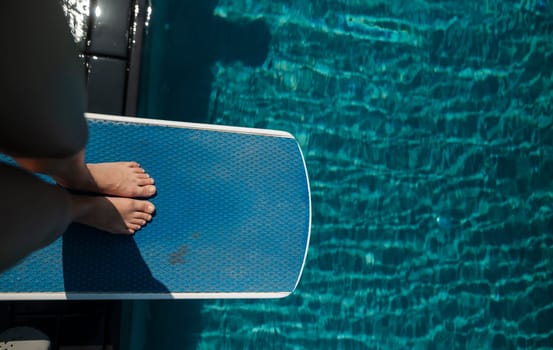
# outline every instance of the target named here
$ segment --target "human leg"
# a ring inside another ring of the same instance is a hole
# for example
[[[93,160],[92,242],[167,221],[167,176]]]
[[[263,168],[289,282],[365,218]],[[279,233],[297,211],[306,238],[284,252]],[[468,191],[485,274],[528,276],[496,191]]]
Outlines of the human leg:
[[[126,197],[147,196],[156,191],[152,181],[139,166],[114,166],[112,162],[91,166],[84,164],[84,148],[88,133],[84,117],[85,93],[84,70],[69,32],[62,10],[57,1],[30,0],[7,2],[0,13],[0,34],[6,53],[0,57],[0,93],[3,97],[0,101],[0,151],[14,157],[25,167],[53,175],[61,184],[74,189],[112,194]],[[0,201],[0,211],[2,215],[0,234],[0,270],[14,263],[31,252],[47,245],[64,232],[70,222],[76,221],[113,233],[133,233],[149,220],[154,209],[150,202],[124,198],[73,195],[61,188],[47,184],[21,169],[0,163],[0,188],[6,189]]]
[[[3,53],[0,57],[0,92],[2,97],[0,101],[0,151],[21,157],[66,157],[76,153],[83,148],[87,140],[87,128],[84,116],[85,102],[85,75],[84,66],[80,61],[62,9],[58,1],[47,0],[5,1],[0,12],[0,36],[3,46]]]
[[[155,193],[152,180],[137,166],[132,167],[119,163],[85,166],[83,149],[86,143],[88,132],[84,115],[85,87],[84,68],[79,59],[61,8],[57,1],[30,0],[5,3],[0,14],[0,36],[6,43],[10,53],[0,56],[0,70],[2,77],[0,88],[4,98],[0,99],[0,151],[14,157],[20,165],[32,171],[46,173],[53,176],[61,185],[73,189],[129,197],[146,197]],[[36,57],[38,51],[41,57]]]
[[[89,225],[108,232],[119,234],[133,234],[150,220],[155,209],[151,202],[126,198],[74,195],[57,186],[47,184],[35,176],[22,169],[0,162],[0,188],[4,189],[0,205],[0,211],[2,215],[0,234],[0,271],[10,267],[29,254],[50,244],[65,232],[70,222],[77,222]]]
[[[0,162],[0,186],[3,190],[2,197],[0,201],[0,211],[2,215],[0,233],[0,271],[14,264],[21,259],[32,252],[48,245],[63,233],[71,222],[73,216],[70,195],[62,189],[47,184],[25,171]]]
[[[54,177],[59,184],[70,189],[127,197],[148,197],[155,193],[152,179],[134,162],[84,164],[84,150],[88,132],[84,115],[85,88],[84,69],[79,59],[59,1],[29,0],[7,2],[0,13],[0,35],[8,51],[0,57],[0,88],[3,97],[0,101],[0,151],[14,157],[19,164],[30,171],[45,173]]]
[[[51,176],[62,186],[70,189],[82,191],[100,193],[110,195],[126,197],[150,197],[155,193],[156,189],[154,185],[154,180],[135,162],[119,162],[92,164],[84,164],[84,150],[72,156],[64,158],[26,158],[16,157],[15,160],[23,167],[30,171],[47,174]]]

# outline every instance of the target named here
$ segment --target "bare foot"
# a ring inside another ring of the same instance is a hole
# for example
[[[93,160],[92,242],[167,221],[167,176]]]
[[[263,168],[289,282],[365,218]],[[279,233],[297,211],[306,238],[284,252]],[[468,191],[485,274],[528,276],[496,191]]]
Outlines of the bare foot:
[[[112,197],[91,196],[71,195],[74,215],[74,221],[79,223],[88,225],[107,232],[117,234],[133,234],[144,226],[148,222],[152,219],[152,215],[155,210],[154,205],[148,201],[142,200],[137,200],[128,198]]]
[[[69,176],[53,176],[57,183],[64,187],[75,190],[85,191],[130,198],[135,197],[151,197],[156,191],[153,180],[137,162],[113,162],[109,163],[86,164],[86,166],[81,166],[79,170],[73,173]]]
[[[135,162],[118,162],[91,164],[84,164],[85,152],[83,150],[74,155],[66,158],[28,158],[14,157],[18,164],[29,171],[47,174],[53,177],[58,184],[69,189],[130,198],[137,197],[149,197],[155,194],[156,190],[153,179]]]

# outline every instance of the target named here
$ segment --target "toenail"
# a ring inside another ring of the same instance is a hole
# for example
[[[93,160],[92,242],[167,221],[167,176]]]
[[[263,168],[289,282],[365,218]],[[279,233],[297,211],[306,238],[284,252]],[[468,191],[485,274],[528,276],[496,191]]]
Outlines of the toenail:
[[[153,212],[154,210],[154,206],[153,205],[149,205],[147,208],[147,209],[149,212]]]
[[[150,187],[148,191],[151,195],[152,194],[155,192],[155,188],[151,187],[151,189]]]

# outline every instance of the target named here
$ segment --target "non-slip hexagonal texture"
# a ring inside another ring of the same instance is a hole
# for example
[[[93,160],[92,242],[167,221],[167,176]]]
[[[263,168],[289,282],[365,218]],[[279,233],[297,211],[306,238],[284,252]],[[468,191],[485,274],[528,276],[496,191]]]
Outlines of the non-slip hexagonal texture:
[[[249,129],[206,126],[182,123],[121,118],[95,115],[89,117],[90,137],[86,153],[87,163],[129,160],[137,161],[155,180],[158,194],[150,200],[156,205],[156,213],[151,223],[131,237],[110,235],[86,226],[72,225],[62,238],[46,248],[33,254],[16,267],[0,275],[0,295],[14,297],[15,293],[67,293],[63,297],[86,298],[246,297],[283,296],[293,291],[301,275],[309,241],[311,207],[307,174],[301,150],[293,137],[287,133]]]

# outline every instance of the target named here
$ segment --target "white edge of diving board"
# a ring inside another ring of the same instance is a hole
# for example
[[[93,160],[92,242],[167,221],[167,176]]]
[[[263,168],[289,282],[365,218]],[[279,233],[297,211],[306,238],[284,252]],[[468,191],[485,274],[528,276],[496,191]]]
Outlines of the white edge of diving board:
[[[298,142],[297,144],[303,163],[304,167],[308,193],[308,205],[309,215],[308,228],[308,232],[302,265],[297,279],[293,290],[296,289],[301,279],[304,269],[306,263],[307,257],[310,241],[311,232],[312,216],[312,211],[311,194],[309,178],[305,158],[301,149],[301,148]]]
[[[252,292],[238,293],[119,293],[80,293],[76,292],[72,293],[58,292],[60,293],[0,293],[0,300],[7,301],[28,300],[121,300],[160,300],[183,299],[270,299],[283,298],[292,293],[288,292],[270,292],[256,293]]]
[[[294,138],[292,134],[284,131],[243,127],[196,123],[176,121],[155,119],[134,117],[121,116],[101,114],[91,113],[85,113],[86,119],[130,123],[159,126],[191,129],[235,133],[265,136],[269,136],[287,138]]]

